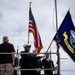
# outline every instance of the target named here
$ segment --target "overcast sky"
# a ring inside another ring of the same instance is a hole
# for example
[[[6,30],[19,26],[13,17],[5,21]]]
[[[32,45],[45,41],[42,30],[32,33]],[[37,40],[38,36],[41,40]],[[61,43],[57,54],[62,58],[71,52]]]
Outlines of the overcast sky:
[[[22,51],[23,51],[23,44],[27,43],[28,39],[28,33],[29,17],[29,2],[32,1],[32,12],[34,16],[37,27],[41,37],[44,48],[41,51],[45,52],[46,51],[56,32],[55,19],[54,11],[55,7],[54,4],[54,0],[0,0],[0,43],[2,43],[2,37],[6,35],[9,37],[11,43],[13,43],[15,47],[15,50],[17,50],[17,46],[19,45],[19,52]],[[58,23],[58,27],[60,26],[68,10],[69,8],[72,16],[72,19],[75,26],[75,0],[57,0],[57,7]],[[60,54],[61,58],[68,58],[66,59],[61,59],[61,70],[75,70],[75,64],[65,52],[60,48]],[[31,49],[33,49],[30,51],[34,50],[33,39],[33,37],[31,33],[30,35],[30,44],[32,45]],[[74,75],[75,73],[75,72],[69,72],[69,74],[62,71],[61,75]],[[56,51],[56,45],[53,41],[53,43],[51,47],[51,51]],[[53,59],[57,58],[56,57],[54,54]],[[56,65],[56,60],[54,61],[55,65]]]

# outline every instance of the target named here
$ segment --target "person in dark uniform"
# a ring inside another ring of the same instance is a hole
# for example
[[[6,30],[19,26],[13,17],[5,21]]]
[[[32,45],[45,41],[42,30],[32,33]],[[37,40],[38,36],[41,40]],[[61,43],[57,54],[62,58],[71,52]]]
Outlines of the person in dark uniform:
[[[30,55],[28,54],[23,54],[25,53],[29,53],[29,52],[31,45],[28,44],[24,44],[23,47],[24,47],[24,51],[21,51],[21,55],[20,64],[20,68],[23,69],[29,69],[31,65],[30,64]],[[30,71],[26,70],[21,70],[21,75],[27,75],[31,72]]]
[[[46,59],[45,57],[42,61],[42,64],[44,68],[45,69],[53,69],[54,68],[54,64],[52,60],[50,59],[49,58],[49,54],[46,54]],[[53,75],[53,70],[48,70],[44,70],[44,74],[47,75]]]
[[[20,67],[22,69],[34,69],[36,65],[36,60],[34,55],[32,54],[23,54],[25,53],[29,53],[31,46],[32,45],[26,44],[22,47],[24,47],[24,51],[21,52]],[[35,74],[34,70],[21,70],[21,75],[34,75]]]

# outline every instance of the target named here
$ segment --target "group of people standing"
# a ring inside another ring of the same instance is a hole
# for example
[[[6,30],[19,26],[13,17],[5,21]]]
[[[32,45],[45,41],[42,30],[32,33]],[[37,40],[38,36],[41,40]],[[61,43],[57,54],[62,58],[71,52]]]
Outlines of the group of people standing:
[[[41,69],[39,68],[50,69],[54,68],[54,66],[53,61],[49,59],[49,54],[48,53],[44,55],[46,56],[44,58],[40,56],[37,56],[36,51],[34,51],[32,55],[32,53],[30,53],[30,49],[31,45],[27,44],[26,44],[22,47],[24,47],[24,51],[21,52],[21,56],[20,63],[21,69],[30,69],[28,70],[21,70],[21,75],[29,75],[27,74],[32,75],[40,75]],[[44,74],[47,75],[53,75],[53,71],[51,70],[44,70]],[[25,53],[25,54],[24,55],[24,53]]]
[[[44,59],[42,56],[37,56],[36,51],[36,50],[32,52],[34,53],[30,53],[30,51],[31,45],[27,44],[24,44],[23,47],[24,47],[24,51],[21,51],[20,57],[21,56],[19,63],[21,64],[19,64],[20,68],[21,75],[41,75],[41,68],[47,69],[49,70],[44,70],[44,75],[53,75],[53,70],[50,70],[54,68],[54,64],[52,60],[49,58],[49,54],[45,54],[45,55]],[[0,75],[15,75],[14,72],[17,72],[13,70],[13,68],[15,64],[15,57],[16,59],[15,54],[15,49],[13,45],[14,44],[9,43],[9,40],[7,36],[4,36],[3,38],[3,42],[4,43],[0,44]]]

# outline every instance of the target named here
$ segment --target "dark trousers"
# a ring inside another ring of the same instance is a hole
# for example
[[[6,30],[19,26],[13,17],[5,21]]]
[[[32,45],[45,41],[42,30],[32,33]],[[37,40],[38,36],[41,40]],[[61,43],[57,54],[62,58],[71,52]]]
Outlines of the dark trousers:
[[[17,75],[17,70],[14,70],[14,71],[13,75]]]

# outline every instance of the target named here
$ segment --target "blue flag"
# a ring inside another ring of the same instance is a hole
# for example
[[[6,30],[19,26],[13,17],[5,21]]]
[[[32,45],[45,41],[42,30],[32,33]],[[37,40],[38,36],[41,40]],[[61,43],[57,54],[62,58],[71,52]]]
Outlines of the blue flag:
[[[58,30],[58,35],[57,33],[53,39],[53,41],[56,41],[57,39],[57,34],[59,39],[58,45],[59,43],[59,46],[61,46],[65,52],[69,55],[74,62],[75,62],[75,28],[71,18],[70,11],[68,11],[61,25]]]

